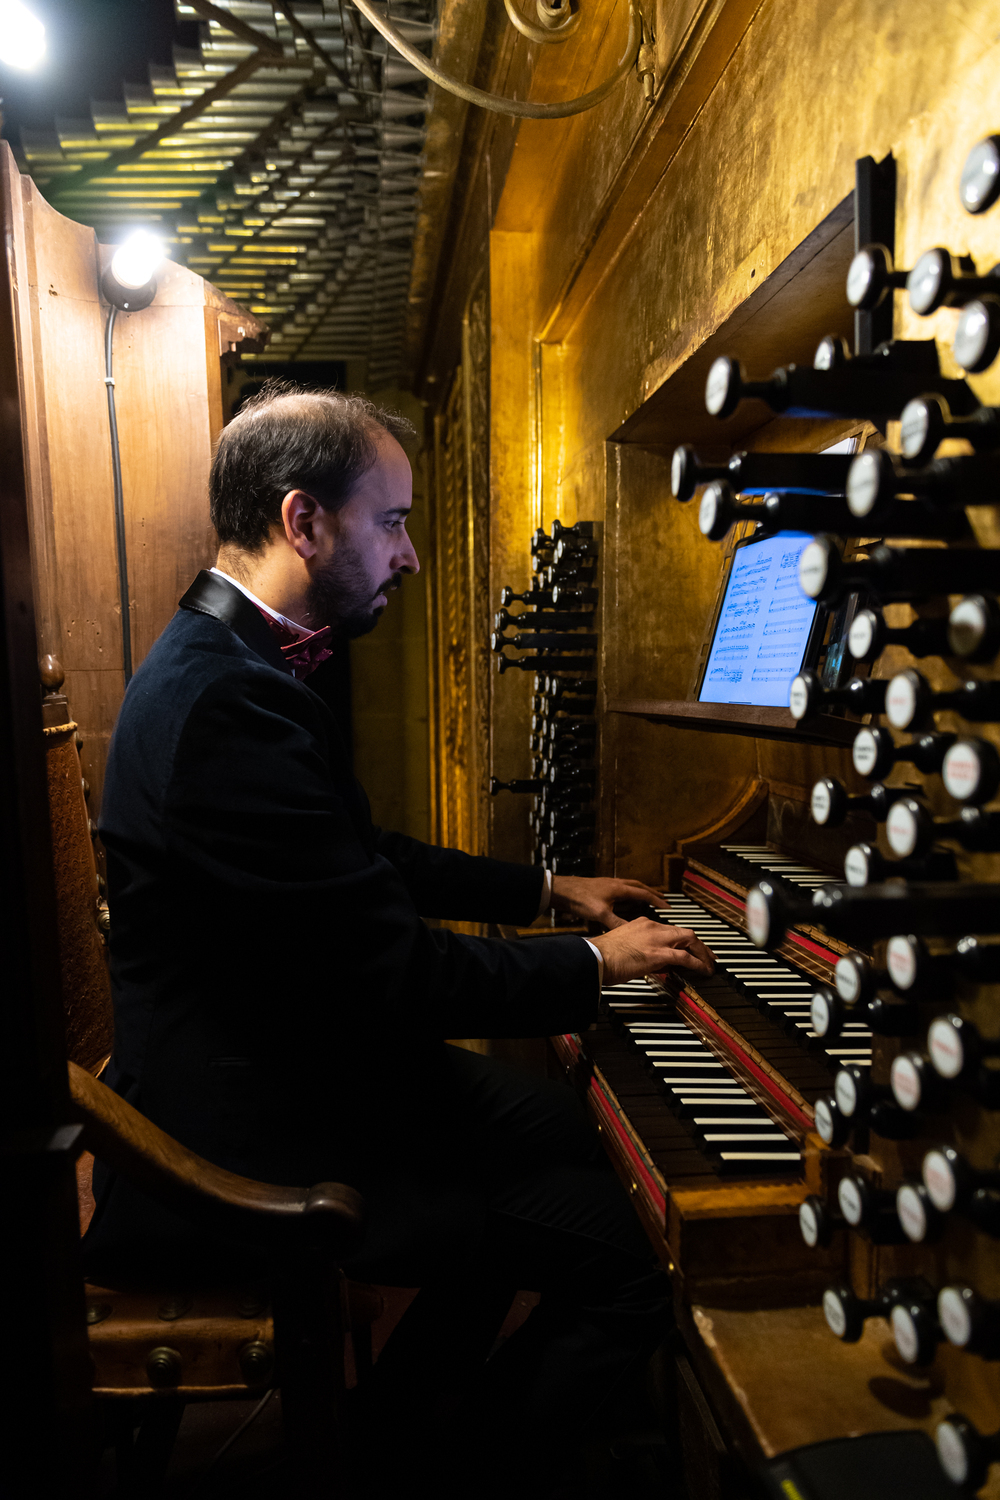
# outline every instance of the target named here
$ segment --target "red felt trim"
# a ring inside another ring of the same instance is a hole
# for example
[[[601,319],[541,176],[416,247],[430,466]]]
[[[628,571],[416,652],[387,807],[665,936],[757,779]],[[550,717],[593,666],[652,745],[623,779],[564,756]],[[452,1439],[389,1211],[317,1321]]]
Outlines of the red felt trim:
[[[666,1201],[664,1192],[625,1128],[614,1105],[605,1090],[591,1073],[588,1083],[588,1090],[596,1096],[598,1110],[604,1123],[612,1130],[623,1148],[632,1168],[645,1187],[653,1205],[662,1216],[665,1232],[665,1211]],[[574,1034],[564,1034],[560,1039],[575,1058],[580,1056],[581,1048]]]
[[[805,1113],[791,1098],[737,1043],[734,1038],[712,1019],[685,986],[684,1001],[698,1016],[700,1022],[711,1031],[729,1053],[737,1055],[741,1062],[772,1098],[806,1130],[812,1130],[814,1122],[812,1116]]]
[[[722,887],[717,885],[695,872],[689,871],[685,873],[685,879],[700,886],[734,907],[741,913],[745,913],[745,901]],[[822,960],[835,966],[839,955],[791,928],[786,935],[786,941],[809,951]]]

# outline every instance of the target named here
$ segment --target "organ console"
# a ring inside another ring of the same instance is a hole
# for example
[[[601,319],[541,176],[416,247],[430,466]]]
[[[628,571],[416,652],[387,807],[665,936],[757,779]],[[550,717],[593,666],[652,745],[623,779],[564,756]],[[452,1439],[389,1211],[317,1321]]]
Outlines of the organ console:
[[[949,1013],[931,1020],[927,1036],[928,1053],[935,1070],[946,1081],[959,1084],[977,1093],[986,1107],[995,1108],[1000,1104],[1000,1072],[981,1065],[985,1059],[1000,1056],[1000,1041],[985,1039],[974,1023],[959,1014]]]
[[[939,1290],[937,1306],[938,1320],[944,1335],[954,1347],[975,1353],[988,1360],[1000,1359],[1000,1303],[983,1298],[969,1284],[953,1283]]]
[[[870,517],[881,525],[883,514],[892,513],[891,503],[898,495],[913,496],[935,508],[996,504],[1000,485],[1000,465],[994,452],[988,452],[935,459],[922,469],[903,466],[887,449],[873,449],[858,454],[852,461],[845,487],[848,508],[855,518]],[[831,525],[827,530],[836,531]]]
[[[963,165],[959,185],[959,200],[969,214],[980,214],[992,207],[1000,193],[1000,136],[990,135],[979,142],[970,150]]]
[[[501,590],[501,605],[506,607],[515,602],[522,602],[538,609],[551,608],[553,601],[551,593],[541,589],[538,585],[538,579],[534,578],[532,582],[532,587],[521,594],[514,593],[510,586],[504,586]]]
[[[888,730],[866,726],[858,731],[852,746],[852,762],[855,770],[866,779],[882,780],[896,764],[910,764],[925,775],[940,773],[947,752],[956,741],[957,736],[951,733],[926,734],[908,743],[896,745]]]
[[[912,794],[915,788],[906,786],[890,788],[880,783],[872,786],[868,793],[849,795],[840,781],[826,776],[814,784],[810,798],[810,810],[813,821],[818,825],[831,828],[841,827],[852,813],[866,813],[878,822],[885,822],[894,803],[901,798]]]
[[[921,254],[907,278],[906,285],[910,307],[917,315],[928,316],[942,307],[962,307],[981,294],[996,290],[1000,284],[994,271],[984,276],[977,274],[974,263],[969,256],[957,257],[945,248],[936,247]]]
[[[491,776],[488,789],[493,797],[504,790],[533,796],[526,820],[533,839],[534,860],[558,874],[592,874],[596,820],[589,808],[596,794],[598,735],[594,714],[597,684],[592,674],[598,642],[596,608],[599,592],[591,581],[599,549],[594,523],[581,520],[568,528],[556,518],[549,533],[539,527],[531,537],[530,551],[536,574],[531,588],[519,595],[504,585],[490,643],[501,673],[513,666],[536,671],[529,741],[533,776],[506,781]],[[507,649],[537,653],[530,656],[508,657]],[[517,601],[527,607],[513,614],[509,606]]]
[[[846,1000],[839,985],[834,989],[822,984],[813,994],[810,1009],[810,1018],[813,1031],[819,1037],[841,1037],[850,1024],[863,1024],[873,1035],[894,1036],[911,1036],[916,1034],[920,1020],[919,1013],[913,1005],[887,1003],[882,997],[875,995],[864,999]]]
[[[893,881],[860,889],[833,885],[815,891],[811,901],[787,895],[770,880],[763,880],[750,891],[747,900],[748,931],[758,948],[780,945],[791,923],[813,921],[834,935],[856,943],[890,936],[902,930],[919,929],[936,936],[957,936],[970,929],[990,933],[1000,931],[1000,886],[987,883],[942,883],[908,884]]]
[[[880,611],[869,608],[860,609],[852,621],[848,634],[848,649],[857,662],[872,662],[890,645],[902,646],[915,657],[956,655],[976,664],[992,660],[1000,647],[1000,613],[994,600],[982,595],[970,595],[953,606],[947,619],[919,617],[906,626],[888,627]]]
[[[719,811],[707,832],[664,845],[664,919],[690,925],[717,953],[712,978],[676,973],[609,990],[595,1032],[553,1042],[563,1066],[578,1079],[650,1231],[684,1281],[684,1302],[720,1350],[723,1293],[703,1291],[709,1273],[694,1251],[694,1214],[709,1216],[698,1246],[724,1244],[737,1185],[754,1186],[739,1210],[750,1216],[782,1186],[815,1281],[829,1325],[844,1343],[871,1350],[858,1393],[878,1386],[877,1348],[865,1321],[888,1321],[900,1367],[933,1368],[950,1402],[999,1417],[1000,1403],[953,1363],[963,1349],[1000,1351],[1000,1287],[989,1252],[1000,1235],[1000,1172],[995,1166],[1000,1047],[987,986],[1000,984],[1000,842],[997,657],[1000,646],[1000,554],[991,507],[1000,503],[1000,411],[993,374],[976,388],[943,372],[935,341],[893,340],[867,352],[860,337],[853,355],[838,335],[821,340],[810,366],[788,361],[759,381],[749,338],[712,360],[705,385],[704,410],[736,431],[746,450],[729,456],[684,442],[673,445],[669,488],[679,502],[701,493],[696,516],[675,510],[670,530],[724,544],[725,572],[691,700],[621,702],[633,719],[726,735],[734,757],[748,736],[773,782],[755,825],[747,802]],[[898,318],[956,309],[954,362],[975,376],[986,370],[1000,346],[1000,282],[968,258],[937,246],[897,269],[890,227],[870,219],[848,277],[848,302],[862,314],[887,314],[895,290],[908,292]],[[802,594],[827,608],[821,648],[807,646],[787,675],[788,699],[769,700],[762,691],[789,631],[791,599],[755,586],[775,555],[762,550],[784,532],[808,537],[795,554]],[[746,438],[767,416],[740,403],[755,400],[780,418],[822,419],[815,442],[866,445],[861,452],[789,454],[791,422]],[[1000,136],[969,167],[967,207],[1000,197]],[[953,1429],[980,1443],[976,1485],[1000,1452],[956,1414]],[[764,1278],[762,1247],[747,1236],[738,1255],[742,1272]],[[612,827],[615,851],[637,841],[636,821]],[[851,422],[887,427],[885,447]],[[732,540],[734,526],[756,527],[754,543]],[[651,428],[661,464],[665,442],[662,423]],[[945,713],[982,728],[962,734]],[[853,728],[845,714],[881,718]],[[873,673],[848,677],[852,658]]]
[[[578,631],[587,626],[593,619],[593,611],[583,611],[568,613],[560,613],[553,610],[545,611],[540,609],[532,611],[527,610],[513,616],[506,608],[502,608],[494,617],[494,627],[497,632],[504,632],[508,627],[533,629],[537,628],[545,632],[567,632]]]
[[[823,687],[813,671],[799,673],[793,680],[789,690],[789,710],[796,721],[806,720],[832,706],[842,706],[859,715],[883,712],[888,684],[880,679],[855,677],[839,688]]]
[[[955,801],[980,804],[991,801],[1000,787],[1000,757],[991,742],[982,739],[964,738],[956,741],[945,753],[941,768],[942,781],[947,792]]]
[[[803,549],[799,565],[799,580],[804,593],[811,598],[831,605],[853,591],[868,591],[883,601],[925,599],[941,595],[990,589],[998,576],[1000,549],[940,551],[936,549],[904,549],[878,545],[867,557],[850,560],[843,558],[835,537],[823,535],[816,538]]]
[[[967,414],[960,411],[953,415],[946,398],[939,395],[923,395],[908,402],[900,415],[900,462],[920,469],[929,464],[941,443],[946,439],[967,441],[975,450],[989,451],[1000,445],[1000,409],[984,405]]]
[[[552,604],[560,608],[590,604],[596,605],[598,598],[598,589],[591,587],[572,587],[557,583],[552,588]]]
[[[884,710],[891,727],[903,730],[924,726],[939,710],[951,709],[970,722],[991,722],[1000,718],[1000,683],[992,682],[968,681],[957,687],[936,692],[924,675],[914,669],[908,669],[892,678],[885,693]]]
[[[1000,1460],[1000,1432],[988,1435],[981,1434],[968,1419],[957,1413],[946,1418],[939,1424],[935,1435],[938,1458],[947,1478],[966,1493],[975,1493],[985,1483],[990,1466]]]
[[[716,481],[725,481],[733,492],[772,491],[818,495],[842,495],[851,462],[851,456],[840,454],[745,452],[736,454],[725,464],[703,464],[691,445],[681,445],[674,450],[671,462],[671,490],[675,499],[685,502],[690,500],[698,487]]]
[[[869,1318],[882,1318],[891,1323],[894,1337],[899,1348],[901,1331],[907,1353],[900,1349],[909,1363],[927,1362],[916,1358],[916,1351],[925,1352],[926,1347],[912,1338],[910,1325],[919,1320],[918,1326],[923,1326],[927,1318],[932,1317],[935,1306],[933,1289],[922,1277],[891,1280],[874,1298],[859,1298],[848,1285],[840,1285],[826,1289],[823,1298],[823,1312],[831,1332],[845,1343],[856,1342],[862,1335],[864,1324]],[[902,1310],[898,1324],[895,1316],[897,1308]]]
[[[495,652],[501,652],[505,646],[512,646],[518,650],[529,650],[540,652],[568,650],[579,651],[593,651],[597,644],[597,636],[593,633],[564,634],[562,627],[558,627],[553,631],[530,631],[520,632],[511,638],[500,632],[494,632],[491,638],[491,649]]]
[[[957,257],[945,248],[936,247],[921,254],[910,272],[894,268],[891,252],[883,245],[874,244],[860,248],[852,261],[848,273],[846,290],[848,303],[860,310],[873,311],[893,289],[906,289],[911,310],[924,317],[943,307],[961,307],[980,294],[996,289],[998,282],[994,272],[984,276],[977,275],[974,262],[967,256]]]
[[[699,507],[699,530],[711,541],[722,541],[735,524],[753,522],[770,530],[830,531],[845,536],[859,532],[857,517],[845,500],[792,493],[768,494],[758,503],[739,502],[726,480],[715,479],[706,485]],[[965,518],[953,513],[935,513],[913,502],[901,502],[883,507],[878,520],[880,532],[887,536],[949,539],[963,534],[966,529]]]
[[[495,633],[491,637],[491,648],[498,656],[498,670],[501,676],[512,667],[524,671],[533,671],[537,673],[555,664],[553,657],[549,653],[517,658],[508,657],[504,652],[504,640]],[[558,658],[558,665],[566,672],[585,672],[591,670],[593,664],[592,651],[589,655],[580,657],[566,656]],[[572,644],[574,637],[560,638],[550,647],[537,647],[538,651],[561,650],[567,643]],[[518,646],[515,640],[506,643],[518,649],[526,649],[523,645]]]
[[[848,1173],[839,1182],[837,1188],[837,1202],[845,1224],[864,1232],[873,1244],[889,1245],[902,1243],[905,1237],[897,1215],[895,1196],[891,1191],[874,1187],[861,1173]]]
[[[964,850],[986,853],[1000,852],[1000,814],[984,812],[980,807],[964,807],[956,819],[934,819],[923,805],[908,797],[893,805],[886,823],[886,836],[894,854],[902,860],[928,853],[935,840],[943,838],[957,841]]]
[[[921,1110],[932,1113],[946,1106],[947,1095],[942,1081],[925,1055],[915,1050],[896,1054],[890,1067],[890,1089],[895,1100],[902,1109],[909,1111]]]
[[[936,1244],[942,1237],[946,1227],[945,1218],[935,1204],[924,1182],[911,1180],[905,1180],[896,1190],[896,1211],[905,1236],[912,1244]]]
[[[848,303],[858,310],[870,312],[875,310],[892,290],[906,287],[909,273],[894,268],[891,251],[882,244],[870,244],[859,249],[851,261],[846,280],[846,295]]]
[[[958,875],[953,854],[948,850],[930,850],[919,856],[911,858],[900,854],[894,849],[895,858],[888,858],[871,844],[864,842],[852,846],[845,855],[844,868],[846,881],[851,886],[861,888],[871,883],[893,878],[930,881],[956,879]]]
[[[922,939],[914,935],[897,934],[889,939],[886,949],[886,977],[896,990],[903,993],[927,991],[933,986],[937,989],[949,979],[955,960],[953,955],[929,953]]]
[[[866,417],[874,421],[898,417],[908,402],[929,392],[941,393],[955,412],[968,415],[976,406],[975,399],[965,382],[941,376],[935,341],[893,341],[883,345],[873,354],[850,357],[842,340],[830,337],[820,341],[811,368],[793,365],[777,369],[768,380],[747,380],[740,361],[722,356],[713,363],[706,382],[705,401],[708,414],[721,419],[731,416],[743,399],[761,400],[775,412],[791,417]]]
[[[991,1201],[987,1195],[1000,1189],[1000,1171],[987,1171],[975,1169],[950,1144],[931,1148],[923,1157],[921,1172],[924,1186],[936,1210],[942,1215],[956,1210],[961,1212],[970,1211],[982,1227],[989,1221],[996,1227],[1000,1219],[997,1214],[995,1200]]]
[[[1000,351],[1000,300],[994,295],[985,295],[965,304],[959,318],[952,345],[953,358],[960,367],[971,373],[980,373],[988,369]]]

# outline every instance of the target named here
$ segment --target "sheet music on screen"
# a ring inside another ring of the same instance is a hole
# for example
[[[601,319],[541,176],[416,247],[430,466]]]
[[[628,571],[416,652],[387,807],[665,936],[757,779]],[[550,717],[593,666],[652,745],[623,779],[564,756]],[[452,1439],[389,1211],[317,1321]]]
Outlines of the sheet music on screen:
[[[803,594],[798,583],[798,558],[811,537],[807,533],[782,532],[737,548],[698,698],[702,702],[787,707],[790,683],[800,670],[818,604]]]

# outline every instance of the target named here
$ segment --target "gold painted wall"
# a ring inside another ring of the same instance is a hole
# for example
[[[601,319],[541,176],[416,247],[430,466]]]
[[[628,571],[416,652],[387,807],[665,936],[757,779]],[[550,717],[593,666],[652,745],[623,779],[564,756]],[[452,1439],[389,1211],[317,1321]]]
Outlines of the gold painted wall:
[[[602,682],[607,696],[686,697],[719,575],[722,553],[698,536],[694,514],[668,501],[664,457],[628,437],[643,406],[852,191],[855,158],[893,151],[899,165],[897,259],[906,266],[925,245],[944,242],[989,266],[997,260],[995,224],[963,214],[955,190],[967,148],[1000,119],[997,61],[1000,7],[996,0],[889,6],[858,0],[808,7],[786,0],[709,0],[704,5],[657,7],[658,101],[645,113],[635,81],[589,114],[562,122],[468,122],[464,227],[440,276],[445,303],[417,387],[429,399],[446,385],[461,307],[447,302],[447,287],[469,283],[484,252],[479,226],[482,207],[495,203],[488,252],[492,310],[490,608],[504,582],[523,588],[528,579],[528,538],[536,524],[605,520]],[[756,773],[803,792],[817,768],[845,773],[841,752],[789,753],[769,743],[712,737],[632,722],[627,733],[608,715],[603,724],[603,864],[622,872],[652,878],[674,840],[708,821],[721,802]],[[610,3],[588,7],[576,39],[563,48],[500,48],[491,86],[511,92],[531,71],[531,97],[553,98],[583,91],[609,70],[625,36],[624,7]],[[529,683],[524,673],[493,678],[492,761],[500,777],[525,775]],[[516,858],[525,852],[524,808],[505,796],[491,808],[491,848]],[[988,374],[972,381],[987,399],[997,378]],[[946,333],[956,314],[941,312],[937,330]]]
[[[423,570],[415,577],[405,578],[373,633],[351,642],[351,689],[354,762],[355,772],[370,797],[374,821],[380,825],[427,841],[430,836],[427,599],[427,564],[430,547],[426,468],[419,450],[425,414],[410,393],[392,390],[376,393],[379,403],[408,417],[419,435],[405,446],[413,468],[414,498],[408,530]]]

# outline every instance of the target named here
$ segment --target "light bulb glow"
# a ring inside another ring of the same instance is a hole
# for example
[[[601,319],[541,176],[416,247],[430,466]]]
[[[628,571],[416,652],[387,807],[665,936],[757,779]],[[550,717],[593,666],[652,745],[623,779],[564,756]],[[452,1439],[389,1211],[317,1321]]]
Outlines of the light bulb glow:
[[[44,24],[19,0],[0,0],[0,61],[14,67],[25,70],[33,69],[45,54],[46,40]]]
[[[111,264],[111,274],[122,287],[135,289],[142,288],[149,284],[164,257],[164,248],[160,239],[146,230],[140,229],[131,233],[114,254]]]

